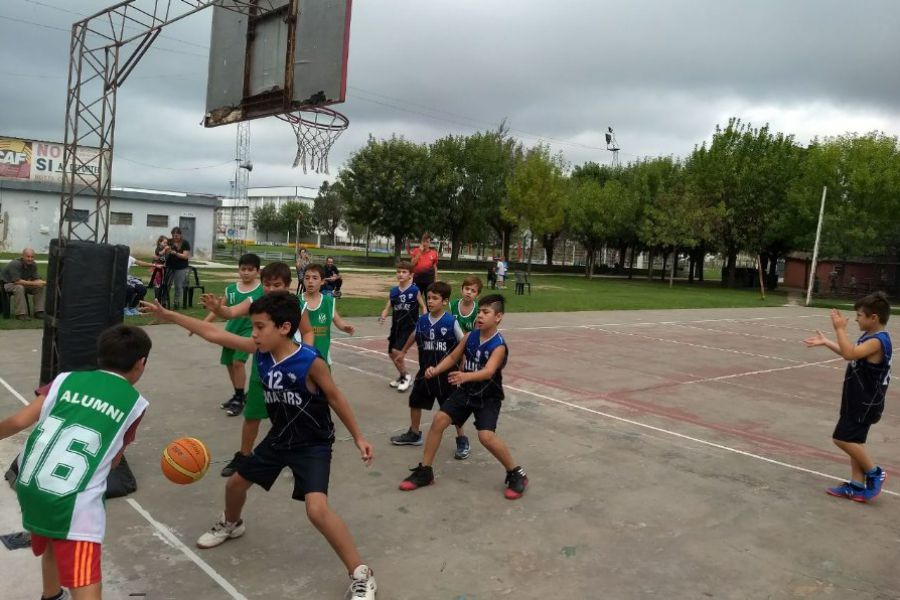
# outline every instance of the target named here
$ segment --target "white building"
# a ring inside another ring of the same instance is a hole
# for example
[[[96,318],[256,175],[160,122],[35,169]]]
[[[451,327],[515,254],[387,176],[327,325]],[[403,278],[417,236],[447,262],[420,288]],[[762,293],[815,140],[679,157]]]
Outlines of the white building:
[[[179,225],[193,249],[192,254],[200,258],[211,258],[214,241],[215,211],[218,205],[218,196],[212,195],[118,187],[113,187],[108,231],[110,243],[128,245],[132,252],[141,255],[152,255],[157,237],[163,235],[169,236],[172,228]],[[28,246],[40,253],[48,252],[50,240],[58,235],[61,187],[58,183],[0,178],[0,251],[17,252]],[[73,219],[85,219],[95,209],[95,198],[86,196],[75,199]]]

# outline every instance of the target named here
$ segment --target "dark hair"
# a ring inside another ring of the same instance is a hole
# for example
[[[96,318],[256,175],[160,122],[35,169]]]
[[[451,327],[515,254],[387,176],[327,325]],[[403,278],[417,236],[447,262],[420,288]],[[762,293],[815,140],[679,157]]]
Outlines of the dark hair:
[[[312,270],[319,274],[320,278],[324,278],[324,270],[322,266],[318,264],[313,263],[305,266],[304,274]]]
[[[272,262],[263,267],[260,273],[260,280],[264,283],[268,280],[280,280],[284,283],[286,287],[289,287],[291,282],[291,270],[289,266],[282,262]]]
[[[441,281],[437,281],[430,284],[427,289],[425,293],[434,293],[440,295],[442,299],[446,300],[450,298],[452,291],[451,285]]]
[[[294,294],[284,291],[280,291],[267,294],[254,301],[250,306],[249,315],[267,314],[271,319],[277,328],[288,322],[291,326],[288,337],[292,337],[298,328],[300,319],[300,306],[298,298]]]
[[[257,255],[252,253],[248,253],[242,255],[239,259],[238,263],[239,267],[242,266],[251,266],[258,270],[260,269],[261,263],[260,257]]]
[[[334,257],[332,256],[327,256],[326,259],[326,261],[330,259],[330,260],[334,260]]]
[[[854,309],[863,312],[866,316],[877,315],[881,324],[886,325],[890,316],[891,308],[887,296],[884,292],[879,291],[868,295],[856,301],[854,305]]]
[[[148,356],[152,346],[149,336],[139,327],[124,325],[116,325],[105,330],[98,336],[97,343],[98,356],[97,360],[99,368],[120,373],[125,373],[131,370],[137,361]]]
[[[479,308],[488,307],[495,311],[496,313],[503,314],[505,313],[505,299],[503,295],[497,294],[492,294],[479,299]]]
[[[182,234],[182,232],[181,228],[176,226],[171,230],[171,234],[173,235],[177,233],[180,234]]]
[[[406,260],[397,261],[396,270],[403,270],[412,271],[412,266],[410,261]]]
[[[463,281],[461,287],[469,286],[473,286],[477,287],[478,292],[480,293],[483,287],[482,281],[479,277],[472,275],[468,275]]]

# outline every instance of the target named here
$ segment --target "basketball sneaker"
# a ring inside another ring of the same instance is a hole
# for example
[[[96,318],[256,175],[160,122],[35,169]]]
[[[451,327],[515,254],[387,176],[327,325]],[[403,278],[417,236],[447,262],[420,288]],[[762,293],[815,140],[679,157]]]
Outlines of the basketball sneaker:
[[[389,386],[393,388],[397,388],[403,380],[405,378],[401,375],[395,380],[391,380],[393,381],[389,382]]]
[[[376,596],[377,584],[370,568],[365,565],[359,565],[353,572],[351,576],[351,584],[345,597],[351,600],[357,599],[374,600]]]
[[[236,395],[233,395],[225,401],[220,404],[220,408],[224,410],[224,409],[228,409],[231,405],[236,399]]]
[[[423,436],[421,432],[413,432],[410,428],[408,431],[398,435],[392,436],[390,439],[391,443],[395,445],[410,445],[419,446],[423,445]]]
[[[69,593],[65,588],[61,588],[61,591],[56,595],[48,598],[41,595],[41,600],[71,600],[71,597]]]
[[[226,415],[232,417],[237,416],[241,414],[244,408],[245,402],[243,398],[235,398],[226,409]]]
[[[866,475],[866,491],[868,499],[872,499],[878,496],[881,492],[882,487],[886,477],[885,471],[880,467],[876,467],[876,472],[872,475]]]
[[[409,470],[413,473],[400,483],[399,489],[406,491],[411,491],[421,487],[433,484],[434,480],[433,470],[431,466],[425,466],[420,463],[417,467]]]
[[[468,438],[465,436],[456,436],[456,450],[454,454],[454,459],[461,460],[467,459],[470,454],[470,446]]]
[[[826,491],[827,494],[835,497],[839,497],[860,502],[864,502],[867,500],[866,495],[866,489],[857,487],[848,482],[845,482],[840,485],[835,487],[829,488]]]
[[[505,481],[507,487],[503,495],[508,499],[512,500],[520,498],[523,494],[528,484],[528,478],[523,468],[519,466],[508,472]]]
[[[215,547],[230,539],[238,538],[245,533],[245,527],[242,520],[238,520],[235,524],[226,522],[224,512],[211,529],[199,537],[196,543],[197,547],[203,549],[207,549]]]
[[[399,393],[405,392],[408,390],[412,382],[412,378],[408,373],[399,380],[397,388]]]

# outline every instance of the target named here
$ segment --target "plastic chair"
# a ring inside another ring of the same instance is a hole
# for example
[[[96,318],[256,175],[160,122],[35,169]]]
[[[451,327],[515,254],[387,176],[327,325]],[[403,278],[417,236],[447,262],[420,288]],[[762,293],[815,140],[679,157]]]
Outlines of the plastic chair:
[[[524,292],[526,285],[528,290],[528,294],[531,295],[531,282],[529,281],[529,277],[527,273],[518,270],[515,274],[515,295],[524,295]]]
[[[0,314],[6,319],[11,319],[11,311],[13,302],[14,292],[8,291],[5,290],[6,281],[0,280]],[[26,306],[26,311],[28,315],[32,314],[30,298],[28,293],[25,294]]]
[[[186,284],[183,291],[183,296],[182,307],[193,307],[194,291],[199,289],[201,294],[205,293],[205,287],[200,284],[197,268],[192,266],[187,267],[190,271],[186,280]],[[190,283],[193,278],[193,284]]]

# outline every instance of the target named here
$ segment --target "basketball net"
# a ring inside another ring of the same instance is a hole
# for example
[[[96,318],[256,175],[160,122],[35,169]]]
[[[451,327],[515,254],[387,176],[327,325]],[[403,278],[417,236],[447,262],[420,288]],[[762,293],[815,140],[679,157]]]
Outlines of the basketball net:
[[[292,167],[302,166],[304,174],[311,170],[317,173],[328,173],[328,155],[333,145],[338,138],[349,125],[349,119],[344,115],[333,109],[323,106],[309,106],[290,113],[276,115],[281,119],[290,123],[296,135],[298,148]]]

